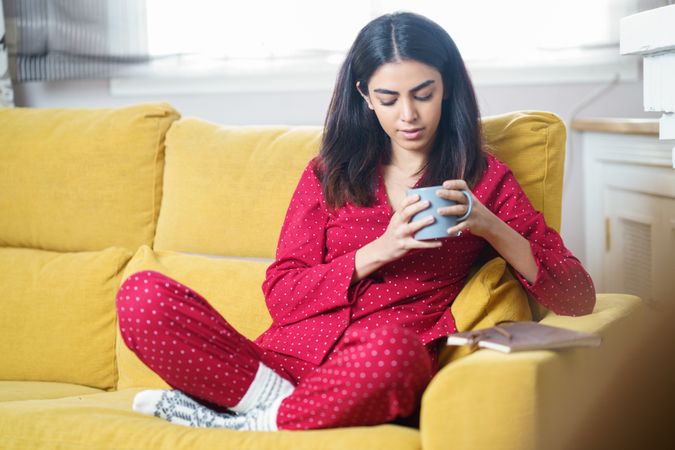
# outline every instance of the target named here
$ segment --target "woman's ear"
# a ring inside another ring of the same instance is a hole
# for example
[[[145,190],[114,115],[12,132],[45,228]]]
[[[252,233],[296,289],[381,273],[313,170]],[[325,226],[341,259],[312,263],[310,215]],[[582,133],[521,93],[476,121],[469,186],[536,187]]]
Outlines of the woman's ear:
[[[369,109],[374,110],[374,108],[370,101],[369,97],[362,92],[361,88],[360,81],[357,81],[356,84],[356,88],[360,95],[363,97],[367,104],[369,108]]]

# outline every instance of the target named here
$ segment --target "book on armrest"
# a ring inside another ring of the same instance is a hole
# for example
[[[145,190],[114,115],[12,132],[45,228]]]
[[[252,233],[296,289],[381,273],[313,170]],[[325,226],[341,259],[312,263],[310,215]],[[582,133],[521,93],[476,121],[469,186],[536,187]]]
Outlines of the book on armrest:
[[[602,340],[600,334],[582,332],[546,325],[533,321],[499,321],[494,327],[450,334],[447,339],[447,345],[455,346],[468,345],[473,349],[480,348],[487,348],[506,353],[529,350],[548,349],[588,346],[599,346]]]

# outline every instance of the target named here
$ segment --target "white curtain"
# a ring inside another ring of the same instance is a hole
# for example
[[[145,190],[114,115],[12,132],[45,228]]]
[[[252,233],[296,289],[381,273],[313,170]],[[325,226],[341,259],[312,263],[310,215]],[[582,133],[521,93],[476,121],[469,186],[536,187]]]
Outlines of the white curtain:
[[[12,77],[16,82],[92,78],[107,77],[117,75],[136,66],[147,64],[151,57],[147,54],[146,35],[145,0],[3,0],[5,8],[5,17],[8,31],[9,64]]]
[[[14,106],[14,98],[8,63],[8,52],[6,42],[6,38],[2,0],[0,0],[0,107],[10,107]]]

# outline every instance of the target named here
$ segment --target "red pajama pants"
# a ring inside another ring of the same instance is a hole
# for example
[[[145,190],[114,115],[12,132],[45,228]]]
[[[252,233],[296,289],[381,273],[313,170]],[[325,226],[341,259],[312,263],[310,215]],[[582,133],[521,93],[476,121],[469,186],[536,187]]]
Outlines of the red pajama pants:
[[[293,384],[296,390],[280,404],[277,419],[277,429],[312,429],[381,424],[391,422],[414,426],[418,423],[420,399],[424,390],[438,369],[438,341],[424,345],[416,334],[408,329],[393,325],[382,326],[369,330],[353,326],[347,329],[325,361],[318,366],[300,359],[262,348],[235,330],[205,299],[192,289],[158,272],[142,271],[128,277],[118,291],[116,304],[121,334],[126,345],[151,369],[172,387],[180,390],[213,409],[223,411],[237,404],[253,381],[260,361]]]

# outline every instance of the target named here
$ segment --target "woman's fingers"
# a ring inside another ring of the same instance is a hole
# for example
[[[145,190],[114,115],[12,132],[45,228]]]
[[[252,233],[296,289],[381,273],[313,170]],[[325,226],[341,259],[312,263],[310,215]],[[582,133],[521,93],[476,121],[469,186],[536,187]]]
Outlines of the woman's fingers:
[[[405,234],[412,236],[418,231],[426,226],[432,224],[435,220],[434,216],[429,215],[413,222],[409,222],[406,226],[407,233]]]
[[[456,190],[464,189],[468,189],[468,186],[465,180],[461,179],[457,179],[453,180],[447,180],[442,183],[443,188],[446,189],[458,189]]]
[[[430,204],[429,200],[420,201],[406,206],[401,210],[401,216],[402,220],[406,223],[410,221],[413,216],[419,212],[429,208]]]
[[[467,222],[460,222],[460,223],[452,227],[451,227],[447,230],[449,234],[449,235],[453,236],[460,235],[457,233],[460,233],[469,228]]]
[[[418,194],[414,194],[403,199],[403,200],[400,205],[399,210],[400,212],[408,206],[420,200],[420,196]]]
[[[468,210],[468,205],[464,204],[459,205],[455,205],[446,207],[439,208],[438,211],[441,215],[452,215],[461,216],[465,214]]]
[[[463,193],[459,190],[440,189],[435,193],[440,197],[449,200],[464,204],[467,202],[466,198]]]
[[[410,245],[410,248],[422,249],[429,248],[437,248],[442,246],[442,242],[435,240],[427,241],[423,241],[415,240],[413,239]]]

